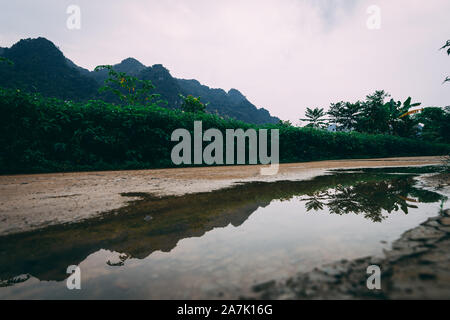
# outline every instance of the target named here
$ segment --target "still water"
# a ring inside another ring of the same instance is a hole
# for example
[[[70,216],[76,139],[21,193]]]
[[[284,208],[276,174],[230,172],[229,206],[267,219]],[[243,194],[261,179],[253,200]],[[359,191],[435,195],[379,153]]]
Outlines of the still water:
[[[446,197],[437,192],[420,187],[410,169],[389,169],[348,172],[335,172],[306,181],[255,182],[207,193],[161,198],[145,195],[143,199],[113,213],[86,222],[51,227],[38,231],[0,237],[0,299],[28,298],[33,299],[163,299],[234,298],[247,294],[253,284],[290,276],[336,260],[378,255],[405,231],[438,214],[441,207],[445,205]],[[81,290],[68,290],[66,286],[66,270],[69,265],[78,265],[81,270]]]

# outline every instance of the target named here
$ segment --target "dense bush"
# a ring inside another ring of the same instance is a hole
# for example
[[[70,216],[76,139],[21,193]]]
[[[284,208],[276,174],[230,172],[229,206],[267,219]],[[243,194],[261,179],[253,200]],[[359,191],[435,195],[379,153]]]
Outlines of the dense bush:
[[[280,130],[280,162],[291,162],[328,159],[428,155],[447,154],[450,149],[449,145],[426,143],[420,141],[385,135],[370,135],[353,132],[349,133],[340,132],[335,133],[309,128],[298,128],[283,124],[260,126],[253,125],[204,113],[196,114],[152,106],[143,107],[135,106],[122,107],[96,100],[80,103],[44,98],[36,94],[30,94],[15,90],[0,89],[0,161],[1,173],[40,172],[83,170],[130,169],[169,167],[173,166],[170,156],[171,149],[177,143],[170,141],[172,131],[178,128],[185,128],[192,131],[194,120],[203,121],[203,129],[216,128],[223,132],[227,129],[272,128]]]

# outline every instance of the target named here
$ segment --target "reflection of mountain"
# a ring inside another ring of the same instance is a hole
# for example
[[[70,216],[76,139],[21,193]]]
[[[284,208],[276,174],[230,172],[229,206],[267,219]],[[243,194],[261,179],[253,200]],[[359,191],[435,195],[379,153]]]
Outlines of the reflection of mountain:
[[[49,227],[39,231],[7,236],[0,238],[0,279],[9,279],[21,274],[30,274],[42,280],[63,280],[66,276],[65,271],[68,265],[78,264],[91,254],[103,248],[109,250],[123,253],[127,256],[141,259],[158,250],[167,252],[173,249],[181,239],[202,236],[205,232],[229,225],[240,226],[257,208],[267,206],[273,199],[288,200],[296,196],[317,196],[316,205],[310,205],[310,209],[319,209],[322,204],[321,194],[330,201],[325,205],[335,202],[336,214],[338,210],[359,213],[368,208],[373,211],[399,206],[403,209],[402,200],[397,195],[405,197],[418,197],[419,201],[432,202],[437,201],[442,197],[435,193],[414,188],[411,176],[398,176],[381,174],[341,173],[333,175],[322,176],[309,181],[256,182],[211,192],[172,197],[156,198],[145,194],[143,200],[134,202],[112,214],[80,223]],[[386,188],[379,189],[385,182]],[[367,218],[374,220],[370,213]],[[346,188],[351,191],[342,192]],[[349,204],[357,206],[351,208]],[[333,194],[332,188],[336,189]]]
[[[326,206],[331,213],[342,215],[350,213],[359,214],[364,214],[364,217],[375,222],[379,222],[388,217],[381,215],[383,210],[389,213],[401,210],[408,215],[408,208],[418,208],[412,203],[417,202],[436,202],[441,199],[441,195],[425,190],[421,190],[414,187],[411,183],[410,179],[392,179],[392,180],[367,183],[368,182],[359,182],[352,186],[346,186],[338,185],[335,189],[322,191],[314,193],[307,201],[305,205],[308,211],[315,210],[321,210]],[[416,199],[408,198],[415,197]]]

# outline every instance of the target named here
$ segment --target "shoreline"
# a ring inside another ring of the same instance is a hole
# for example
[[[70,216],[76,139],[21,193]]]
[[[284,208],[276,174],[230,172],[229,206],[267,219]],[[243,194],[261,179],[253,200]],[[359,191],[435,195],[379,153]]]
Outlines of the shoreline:
[[[422,157],[389,158],[371,159],[333,160],[296,163],[280,164],[279,173],[273,176],[260,176],[260,165],[225,166],[162,169],[111,171],[6,175],[0,176],[0,236],[39,229],[51,225],[82,221],[125,206],[129,202],[140,198],[123,196],[128,193],[146,193],[158,196],[168,196],[217,190],[239,183],[258,181],[307,180],[319,175],[325,174],[327,170],[336,169],[419,166],[440,164],[442,158],[438,156]]]

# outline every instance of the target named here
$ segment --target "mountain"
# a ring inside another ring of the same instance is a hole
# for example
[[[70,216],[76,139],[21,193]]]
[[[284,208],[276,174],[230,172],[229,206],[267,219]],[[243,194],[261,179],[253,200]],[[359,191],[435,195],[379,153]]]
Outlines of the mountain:
[[[181,106],[182,100],[179,96],[179,94],[187,94],[182,89],[178,83],[176,79],[171,76],[169,71],[163,66],[161,64],[157,64],[150,67],[146,68],[139,73],[137,77],[144,80],[150,80],[156,88],[155,91],[159,94],[161,94],[161,98],[167,101],[170,108],[178,108]]]
[[[70,60],[71,59],[66,58],[66,63],[71,67],[77,70],[83,75],[89,76],[91,75],[89,70],[76,65],[75,63]]]
[[[262,124],[263,123],[277,123],[279,119],[271,116],[269,112],[263,108],[259,109],[249,102],[244,95],[236,89],[232,89],[227,92],[222,89],[214,89],[204,85],[196,80],[179,79],[172,77],[168,69],[160,64],[156,64],[150,67],[147,67],[135,59],[128,58],[113,66],[114,70],[132,75],[144,80],[150,80],[156,88],[156,92],[161,95],[161,98],[167,101],[170,108],[180,108],[182,101],[178,94],[187,95],[200,96],[202,102],[209,103],[206,110],[209,112],[229,117],[250,123]],[[107,79],[107,71],[103,70],[98,72],[92,71],[90,75],[100,83]]]
[[[138,76],[139,72],[140,72],[146,68],[146,66],[141,63],[137,60],[133,58],[129,58],[122,60],[120,63],[113,66],[115,71],[127,73],[129,75],[134,76]],[[103,84],[104,80],[108,79],[108,70],[104,69],[104,70],[97,71],[93,71],[89,74],[100,83]]]
[[[0,87],[16,88],[32,92],[39,92],[46,96],[56,97],[63,99],[87,99],[96,95],[98,86],[95,80],[87,74],[82,74],[78,68],[70,65],[60,50],[51,42],[44,38],[20,40],[10,48],[4,48],[2,56],[11,60],[14,64],[12,66],[4,63],[0,64]]]
[[[63,54],[52,42],[44,38],[20,40],[10,48],[0,48],[0,55],[14,62],[13,66],[0,62],[0,87],[16,88],[32,92],[39,92],[45,96],[82,101],[90,99],[101,98],[111,102],[117,102],[112,95],[98,95],[98,89],[108,77],[108,70],[90,71],[77,65],[67,58]],[[200,96],[202,102],[208,103],[207,110],[208,112],[250,123],[260,124],[267,123],[277,123],[279,119],[270,115],[266,109],[256,107],[241,93],[237,89],[232,89],[227,92],[222,89],[209,88],[196,80],[177,79],[173,77],[163,65],[157,64],[148,67],[137,60],[130,57],[113,66],[114,70],[127,73],[140,79],[149,80],[155,85],[155,93],[160,94],[162,99],[166,100],[169,108],[177,108],[181,106],[182,100],[179,95],[186,95]]]
[[[251,103],[236,89],[232,89],[227,92],[222,89],[215,89],[201,84],[196,80],[177,79],[178,82],[182,90],[185,94],[191,94],[194,96],[200,96],[202,101],[209,103],[207,110],[212,113],[216,113],[220,115],[224,115],[250,123],[277,123],[279,119],[271,116],[267,110],[262,108],[258,109]]]

